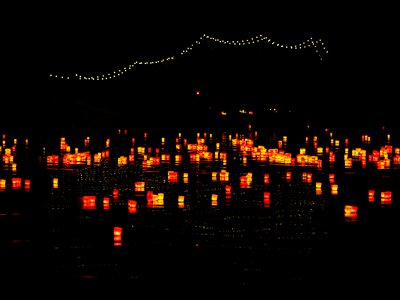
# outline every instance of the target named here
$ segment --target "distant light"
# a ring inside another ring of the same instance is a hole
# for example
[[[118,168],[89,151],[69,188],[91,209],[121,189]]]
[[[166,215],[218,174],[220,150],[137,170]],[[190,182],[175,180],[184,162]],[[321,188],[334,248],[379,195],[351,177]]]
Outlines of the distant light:
[[[199,96],[200,95],[200,91],[196,91],[196,95]]]

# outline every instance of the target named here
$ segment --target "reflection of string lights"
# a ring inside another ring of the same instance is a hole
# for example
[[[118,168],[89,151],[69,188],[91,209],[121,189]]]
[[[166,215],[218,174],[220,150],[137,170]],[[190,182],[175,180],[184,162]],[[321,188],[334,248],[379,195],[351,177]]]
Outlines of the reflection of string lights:
[[[161,59],[149,61],[136,61],[121,68],[108,73],[100,74],[101,75],[88,76],[80,74],[76,74],[69,76],[53,74],[49,74],[49,77],[59,79],[68,80],[72,79],[85,80],[108,80],[120,77],[138,65],[150,65],[166,63],[172,61],[177,57],[186,55],[195,48],[206,41],[235,47],[240,46],[246,46],[261,43],[267,43],[276,47],[294,50],[300,50],[312,47],[322,62],[324,55],[328,54],[328,50],[326,50],[325,46],[321,39],[314,40],[312,37],[296,44],[290,44],[278,43],[263,35],[258,35],[247,39],[239,40],[228,40],[216,38],[205,34],[203,34],[200,38],[179,52],[178,55],[174,56],[165,57]]]

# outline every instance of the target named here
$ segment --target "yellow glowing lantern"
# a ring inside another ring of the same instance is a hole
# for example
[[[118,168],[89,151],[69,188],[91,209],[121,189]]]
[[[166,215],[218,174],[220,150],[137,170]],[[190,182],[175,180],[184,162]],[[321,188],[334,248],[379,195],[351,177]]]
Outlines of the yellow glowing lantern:
[[[114,246],[122,246],[122,229],[123,231],[122,227],[114,227],[113,233],[114,237],[113,235]]]
[[[211,197],[211,204],[212,206],[216,206],[218,203],[218,194],[212,194]]]
[[[225,171],[227,170],[222,170],[219,175],[220,179],[220,181],[227,182],[225,181],[229,181],[229,172]]]
[[[346,221],[357,221],[358,215],[358,207],[353,205],[345,205],[344,208],[344,216]]]
[[[331,184],[331,194],[333,195],[337,195],[338,193],[338,184]]]
[[[218,172],[212,172],[212,181],[217,181],[217,176]]]
[[[136,182],[134,183],[135,191],[138,192],[144,192],[145,190],[145,182]]]
[[[321,190],[322,188],[322,183],[320,182],[316,182],[316,190]]]
[[[184,183],[188,183],[188,173],[184,172],[186,173],[183,173],[183,181]]]
[[[164,205],[164,193],[159,193],[157,194],[157,198],[155,204],[155,205],[159,207],[163,207]]]
[[[384,205],[388,205],[392,204],[392,192],[390,191],[385,191],[381,192],[381,204]]]
[[[0,179],[0,190],[5,190],[6,188],[6,179]]]
[[[59,182],[58,178],[53,178],[53,188],[56,189],[59,187]]]
[[[185,197],[183,195],[179,195],[178,198],[178,208],[184,208],[184,201]]]

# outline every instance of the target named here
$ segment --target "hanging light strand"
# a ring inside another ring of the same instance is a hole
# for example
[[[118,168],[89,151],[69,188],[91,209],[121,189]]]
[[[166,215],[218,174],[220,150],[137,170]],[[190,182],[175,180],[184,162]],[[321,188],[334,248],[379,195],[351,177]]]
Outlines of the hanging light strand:
[[[310,38],[296,44],[286,44],[277,42],[266,36],[258,35],[246,39],[238,40],[229,40],[218,38],[206,34],[202,34],[199,39],[178,52],[178,55],[174,56],[174,55],[155,60],[145,61],[135,61],[119,69],[113,70],[112,72],[89,76],[77,73],[71,76],[60,75],[56,74],[49,74],[49,78],[64,80],[76,79],[81,80],[109,80],[121,77],[138,65],[155,65],[167,63],[173,61],[178,57],[181,57],[189,53],[204,42],[214,43],[224,45],[231,47],[240,47],[263,43],[276,47],[294,50],[301,50],[311,48],[317,55],[320,61],[323,61],[328,52],[322,40]]]

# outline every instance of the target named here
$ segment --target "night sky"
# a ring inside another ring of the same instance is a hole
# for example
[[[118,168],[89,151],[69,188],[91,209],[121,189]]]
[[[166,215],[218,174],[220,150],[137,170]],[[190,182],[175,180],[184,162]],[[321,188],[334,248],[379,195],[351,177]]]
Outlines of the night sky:
[[[99,123],[125,119],[146,121],[171,118],[198,113],[202,109],[212,108],[230,109],[244,106],[248,109],[263,109],[270,106],[276,106],[321,123],[325,120],[339,119],[345,124],[369,123],[372,119],[395,124],[396,111],[393,107],[398,94],[394,75],[398,61],[392,35],[396,29],[391,19],[364,13],[359,10],[342,14],[328,7],[313,11],[306,8],[291,10],[253,7],[246,9],[236,7],[218,12],[214,9],[174,8],[156,10],[127,7],[69,7],[61,5],[47,8],[40,14],[33,14],[28,10],[10,21],[4,38],[6,51],[3,57],[3,107],[6,112],[3,119],[9,126],[25,127],[34,124],[46,125]],[[240,40],[261,34],[281,43],[297,43],[309,38],[322,39],[329,53],[322,62],[312,49],[292,51],[262,44],[235,48],[206,42],[186,56],[164,64],[148,66],[138,66],[119,78],[107,81],[56,80],[49,78],[49,74],[71,75],[75,73],[93,75],[106,73],[123,67],[136,60],[151,60],[176,55],[179,51],[198,39],[204,33],[217,38]]]

